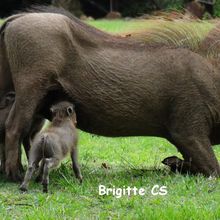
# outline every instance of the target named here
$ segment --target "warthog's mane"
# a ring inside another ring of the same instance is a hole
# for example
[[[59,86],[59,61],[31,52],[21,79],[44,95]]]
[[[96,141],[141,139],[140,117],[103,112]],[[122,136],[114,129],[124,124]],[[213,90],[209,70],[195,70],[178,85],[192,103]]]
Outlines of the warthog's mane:
[[[50,6],[32,6],[25,12],[36,12],[55,13],[64,15],[71,19],[74,23],[78,25],[89,33],[106,40],[108,42],[113,42],[116,46],[120,45],[129,46],[140,47],[158,48],[162,47],[177,48],[187,48],[204,56],[210,58],[219,58],[220,54],[220,24],[215,25],[205,22],[200,21],[200,25],[198,21],[191,20],[191,21],[182,19],[181,21],[169,22],[158,21],[157,26],[147,31],[132,33],[122,37],[113,35],[106,33],[88,25],[84,22],[77,18],[69,12],[61,8]]]
[[[128,48],[133,47],[131,48],[139,50],[142,48],[146,48],[152,49],[164,47],[173,48],[171,49],[180,48],[186,48],[192,51],[200,54],[207,58],[215,60],[219,58],[220,54],[220,24],[215,25],[211,25],[210,23],[200,21],[201,24],[198,22],[186,20],[182,19],[181,21],[170,22],[158,21],[156,27],[150,29],[146,31],[136,32],[131,33],[124,36],[117,36],[110,34],[104,32],[98,29],[87,24],[74,16],[74,15],[62,8],[58,8],[53,6],[43,6],[33,5],[24,11],[17,11],[16,14],[25,13],[50,13],[61,14],[67,17],[72,20],[74,25],[83,30],[88,34],[107,43],[111,43],[111,47],[123,47]],[[5,24],[4,23],[2,29],[3,29]]]
[[[89,25],[88,25],[76,17],[71,13],[62,8],[60,8],[52,6],[44,6],[32,5],[24,11],[17,11],[17,13],[23,13],[21,12],[32,13],[49,13],[60,14],[65,16],[69,18],[77,24],[83,28],[87,28],[85,29],[92,34],[98,35],[104,37],[109,37],[109,35],[108,34],[93,27]]]
[[[187,48],[194,52],[198,53],[210,59],[215,59],[220,57],[220,24],[214,25],[209,24],[201,21],[201,24],[193,22],[189,23],[184,23],[182,22],[176,25],[174,25],[169,22],[163,24],[163,25],[159,24],[158,27],[152,29],[144,33],[133,33],[133,37],[137,39],[142,40],[146,42],[150,42],[150,44],[158,44],[163,45],[180,47]]]
[[[132,37],[117,35],[110,34],[100,30],[90,25],[79,19],[69,12],[62,8],[58,8],[53,6],[44,6],[32,5],[31,7],[25,10],[21,11],[16,11],[16,14],[33,13],[51,13],[60,14],[65,16],[72,20],[74,26],[83,31],[88,35],[91,35],[91,37],[98,39],[101,41],[111,45],[111,47],[116,47],[131,48],[134,50],[146,49],[146,47],[150,49],[152,49],[164,47],[175,48],[179,48],[179,46],[175,45],[168,45],[163,43],[165,42],[146,41],[146,34],[143,34],[143,37]]]

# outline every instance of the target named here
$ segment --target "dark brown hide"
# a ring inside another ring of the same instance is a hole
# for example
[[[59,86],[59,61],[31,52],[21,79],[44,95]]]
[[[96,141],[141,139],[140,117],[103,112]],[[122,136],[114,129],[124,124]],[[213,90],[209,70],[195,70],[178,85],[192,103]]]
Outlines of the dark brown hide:
[[[11,91],[12,92],[9,92],[1,98],[0,105],[0,116],[1,114],[0,121],[0,157],[1,163],[0,170],[3,174],[4,173],[5,161],[5,124],[10,111],[15,100],[15,92]],[[43,126],[44,122],[44,119],[41,117],[37,117],[34,121],[34,125],[32,126],[28,135],[23,138],[23,144],[26,154],[27,158],[28,157],[28,153],[30,149],[30,139],[32,139],[35,134],[40,131]],[[19,161],[21,158],[21,151],[19,146]],[[21,171],[22,170],[22,166],[20,166]]]
[[[16,18],[7,24],[3,30],[4,44],[6,51],[3,57],[7,57],[16,94],[16,100],[6,124],[6,173],[13,179],[17,179],[18,169],[18,149],[20,137],[28,131],[37,109],[49,90],[63,90],[76,105],[76,110],[78,118],[78,127],[83,130],[95,134],[114,137],[119,136],[154,136],[166,138],[178,148],[186,161],[191,161],[194,166],[198,168],[198,172],[208,176],[213,175],[220,176],[220,168],[211,146],[210,134],[219,120],[220,104],[220,75],[212,65],[204,58],[186,49],[151,46],[128,39],[111,36],[88,26],[75,18],[71,19],[63,15],[48,13],[29,13]]]
[[[15,94],[14,92],[9,95],[10,94],[6,94],[1,100],[0,103],[0,116],[1,114],[0,121],[0,162],[1,160],[0,171],[2,173],[4,173],[5,165],[5,123],[7,119],[8,115],[13,104],[15,99]]]

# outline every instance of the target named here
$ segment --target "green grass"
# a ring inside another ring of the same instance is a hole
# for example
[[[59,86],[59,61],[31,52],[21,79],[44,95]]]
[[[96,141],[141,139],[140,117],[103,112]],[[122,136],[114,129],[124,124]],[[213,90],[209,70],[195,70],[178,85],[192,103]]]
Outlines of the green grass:
[[[148,219],[152,220],[157,219],[170,220],[174,219],[189,220],[205,220],[220,219],[220,180],[213,179],[209,180],[201,176],[184,176],[171,174],[161,163],[164,158],[173,155],[179,155],[175,148],[164,139],[145,137],[121,138],[107,138],[94,136],[80,131],[80,141],[79,145],[80,159],[84,181],[82,185],[78,184],[72,173],[70,159],[66,160],[59,169],[51,172],[49,194],[43,194],[41,186],[31,181],[29,189],[29,193],[21,194],[18,190],[18,184],[8,182],[2,177],[0,184],[0,219],[41,219],[43,220],[64,219]],[[92,21],[91,24],[101,29],[114,33],[122,33],[151,28],[153,24],[145,21]],[[144,196],[124,196],[118,199],[113,196],[98,196],[98,190],[99,183],[110,187],[114,187],[133,186],[146,188],[148,193]],[[155,196],[151,195],[150,190],[155,184],[167,186],[168,192],[167,196]],[[215,146],[215,153],[220,161],[220,148]],[[102,168],[103,163],[107,164],[109,169]]]
[[[65,161],[59,169],[51,173],[50,186],[50,192],[47,196],[41,192],[42,189],[40,185],[32,182],[29,188],[29,193],[25,194],[20,194],[18,190],[18,185],[13,183],[8,183],[4,180],[0,182],[1,191],[0,194],[0,219],[105,219],[184,219],[205,219],[220,219],[220,180],[209,180],[200,176],[195,177],[176,175],[172,174],[161,164],[161,160],[165,157],[178,154],[175,148],[163,139],[155,138],[138,137],[130,138],[107,138],[94,136],[80,131],[80,141],[79,145],[80,155],[80,159],[84,181],[81,187],[76,181],[72,173],[70,160]],[[99,183],[110,187],[114,186],[119,187],[127,186],[146,187],[149,193],[144,196],[125,196],[118,199],[113,196],[98,196],[98,190]],[[155,196],[151,195],[150,190],[155,184],[167,186],[168,192],[167,196]],[[220,160],[220,149],[216,148],[216,154]],[[111,169],[105,169],[101,167],[104,162]]]
[[[88,23],[97,28],[110,33],[123,33],[137,31],[145,29],[153,28],[155,25],[156,21],[153,21],[153,20],[150,22],[146,20],[133,20],[129,21],[123,20],[108,20],[102,19],[104,20],[99,20],[89,21]]]
[[[166,26],[167,27],[171,27],[176,26],[182,29],[182,27],[187,27],[193,31],[200,32],[203,34],[209,31],[214,25],[211,23],[207,22],[203,22],[179,21],[173,22],[171,21],[157,20],[133,19],[128,21],[126,20],[111,20],[101,19],[103,20],[98,20],[88,21],[88,25],[89,24],[97,28],[107,32],[109,33],[118,34],[135,33],[139,32],[143,32],[157,28]]]

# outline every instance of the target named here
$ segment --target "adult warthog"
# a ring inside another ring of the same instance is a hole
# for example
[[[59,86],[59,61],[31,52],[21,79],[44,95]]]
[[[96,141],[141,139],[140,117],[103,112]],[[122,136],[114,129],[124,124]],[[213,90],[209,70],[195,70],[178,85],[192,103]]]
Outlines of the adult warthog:
[[[4,62],[1,75],[4,79],[5,90],[13,84],[16,95],[16,100],[10,112],[6,125],[6,175],[14,180],[19,178],[19,157],[18,151],[22,137],[28,133],[35,115],[49,100],[48,92],[56,99],[56,94],[61,94],[75,103],[78,122],[78,127],[83,130],[95,134],[114,137],[119,136],[154,136],[166,138],[177,147],[182,154],[186,163],[190,162],[197,168],[198,172],[207,176],[211,175],[220,176],[220,167],[212,149],[211,145],[219,142],[218,134],[219,128],[220,100],[220,75],[206,59],[186,49],[153,46],[132,40],[109,35],[87,25],[76,19],[59,14],[49,13],[23,13],[10,18],[5,22],[1,30],[1,55]]]

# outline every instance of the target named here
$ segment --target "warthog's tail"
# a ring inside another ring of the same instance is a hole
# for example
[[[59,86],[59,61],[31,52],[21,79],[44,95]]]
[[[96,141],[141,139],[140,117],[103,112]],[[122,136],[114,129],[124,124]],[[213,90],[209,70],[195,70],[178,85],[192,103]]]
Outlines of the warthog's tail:
[[[43,159],[45,159],[49,155],[51,156],[53,154],[54,150],[54,140],[52,140],[52,137],[47,133],[45,133],[41,135],[40,144],[40,145],[42,152]]]
[[[41,137],[40,144],[42,152],[43,160],[45,157],[45,151],[47,147],[49,141],[48,140],[48,135],[46,134],[42,134]]]

